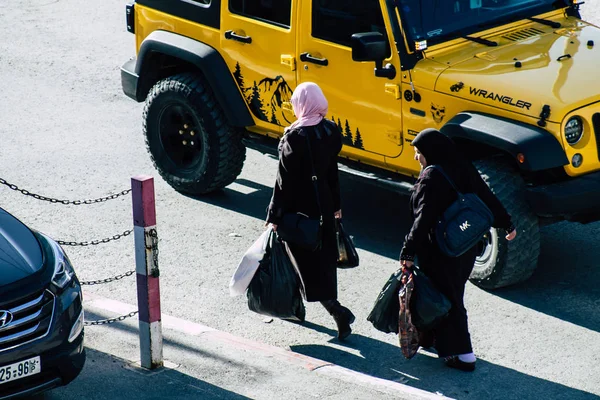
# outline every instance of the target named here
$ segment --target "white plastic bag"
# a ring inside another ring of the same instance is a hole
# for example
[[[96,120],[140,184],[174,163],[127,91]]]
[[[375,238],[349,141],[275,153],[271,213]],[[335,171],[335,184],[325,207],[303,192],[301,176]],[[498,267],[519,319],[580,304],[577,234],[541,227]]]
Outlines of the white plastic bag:
[[[268,227],[259,237],[244,254],[239,264],[230,281],[229,286],[230,295],[232,297],[244,294],[256,272],[263,257],[266,252],[266,248],[272,228]]]

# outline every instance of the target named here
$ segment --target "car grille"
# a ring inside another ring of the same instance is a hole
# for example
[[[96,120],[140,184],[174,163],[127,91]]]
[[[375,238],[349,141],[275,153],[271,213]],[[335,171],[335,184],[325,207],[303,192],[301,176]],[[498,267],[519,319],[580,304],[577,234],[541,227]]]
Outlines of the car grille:
[[[32,341],[43,337],[47,335],[52,321],[55,297],[49,290],[44,290],[14,302],[0,304],[0,311],[9,311],[12,315],[12,321],[8,324],[0,328],[0,352],[11,349]]]
[[[596,143],[598,153],[598,157],[600,161],[600,113],[595,113],[592,118],[593,128],[595,133]]]

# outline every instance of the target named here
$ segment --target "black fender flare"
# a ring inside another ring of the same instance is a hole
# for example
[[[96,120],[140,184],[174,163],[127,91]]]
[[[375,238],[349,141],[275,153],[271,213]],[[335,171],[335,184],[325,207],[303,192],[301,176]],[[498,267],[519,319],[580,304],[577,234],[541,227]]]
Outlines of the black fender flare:
[[[244,127],[254,125],[254,121],[232,74],[229,70],[225,61],[219,53],[214,48],[196,40],[170,32],[158,30],[149,34],[143,41],[139,50],[135,67],[135,74],[139,77],[140,81],[137,86],[136,96],[138,101],[143,101],[144,94],[140,89],[145,86],[143,82],[145,69],[153,67],[146,64],[152,53],[161,53],[187,62],[195,66],[200,70],[222,108],[228,120],[233,126]]]
[[[519,152],[525,156],[523,163],[517,163],[521,169],[529,171],[539,171],[563,166],[569,163],[561,144],[551,133],[539,127],[491,115],[474,112],[461,112],[456,115],[441,128],[441,132],[454,139],[464,139],[498,149],[511,155],[515,161]]]

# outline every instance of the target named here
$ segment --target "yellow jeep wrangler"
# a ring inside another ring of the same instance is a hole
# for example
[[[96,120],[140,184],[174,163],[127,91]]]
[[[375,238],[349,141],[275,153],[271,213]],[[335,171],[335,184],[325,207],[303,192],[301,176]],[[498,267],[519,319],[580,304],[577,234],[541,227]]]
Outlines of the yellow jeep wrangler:
[[[121,73],[124,93],[139,102],[145,101],[143,128],[149,153],[160,175],[176,190],[197,195],[220,189],[234,181],[243,167],[246,145],[272,152],[287,125],[294,120],[289,101],[294,88],[303,81],[317,82],[329,101],[329,118],[337,123],[343,133],[344,146],[339,160],[352,171],[399,190],[408,190],[420,172],[409,143],[420,130],[434,126],[453,138],[475,162],[483,177],[506,206],[519,229],[519,238],[508,246],[502,234],[493,229],[480,242],[479,254],[471,279],[475,284],[490,289],[525,281],[536,269],[540,248],[540,224],[566,220],[585,222],[600,220],[600,47],[600,29],[581,20],[577,0],[168,0],[139,0],[126,6],[127,29],[136,35],[136,57],[124,64]]]

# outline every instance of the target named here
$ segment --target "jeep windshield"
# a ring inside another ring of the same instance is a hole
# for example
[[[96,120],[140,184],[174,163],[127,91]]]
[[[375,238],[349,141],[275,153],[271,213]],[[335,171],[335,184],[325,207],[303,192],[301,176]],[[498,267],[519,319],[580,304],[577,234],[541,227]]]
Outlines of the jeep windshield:
[[[416,41],[427,40],[429,44],[436,43],[446,40],[471,34],[484,29],[517,20],[531,17],[560,8],[567,7],[566,0],[413,0],[400,0],[396,2],[409,40]]]

